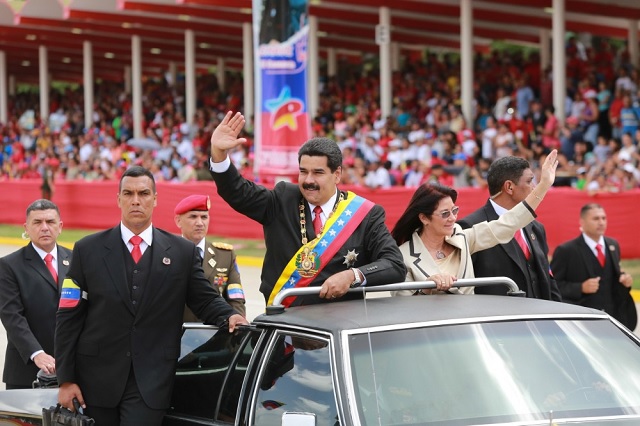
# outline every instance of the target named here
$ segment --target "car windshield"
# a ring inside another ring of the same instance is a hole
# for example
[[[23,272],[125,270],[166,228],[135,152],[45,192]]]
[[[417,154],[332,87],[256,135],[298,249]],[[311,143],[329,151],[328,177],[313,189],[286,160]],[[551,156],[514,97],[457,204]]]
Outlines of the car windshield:
[[[604,320],[523,320],[515,321],[477,323],[359,332],[349,335],[350,373],[353,379],[352,405],[358,407],[358,421],[364,425],[393,424],[427,424],[450,425],[485,424],[503,422],[521,422],[578,417],[640,415],[640,346],[611,322]]]

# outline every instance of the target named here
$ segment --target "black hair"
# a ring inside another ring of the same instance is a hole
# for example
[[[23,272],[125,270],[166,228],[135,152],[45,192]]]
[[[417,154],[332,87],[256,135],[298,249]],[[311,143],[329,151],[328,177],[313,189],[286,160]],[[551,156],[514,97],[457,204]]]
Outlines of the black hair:
[[[457,197],[457,191],[450,187],[435,183],[425,183],[419,187],[414,193],[407,207],[395,225],[391,233],[398,246],[409,240],[414,232],[422,226],[422,224],[419,218],[419,214],[422,213],[429,217],[432,216],[440,200],[450,197],[455,204]]]
[[[327,163],[331,172],[335,172],[338,168],[342,166],[342,154],[336,142],[328,138],[312,138],[302,145],[298,153],[298,163],[303,155],[314,156],[322,156],[327,157]]]
[[[487,181],[490,195],[493,196],[497,194],[501,191],[504,184],[507,180],[517,183],[522,176],[524,171],[530,168],[528,161],[522,158],[513,156],[508,156],[496,160],[492,163],[488,171],[487,177]]]
[[[601,204],[595,203],[589,203],[584,205],[583,205],[580,211],[580,218],[584,218],[587,213],[591,210],[596,209],[604,209]]]
[[[155,180],[152,173],[147,169],[143,167],[139,166],[131,166],[125,171],[120,179],[119,186],[119,193],[122,189],[122,182],[125,177],[139,177],[146,176],[151,180],[152,184],[152,190],[155,195],[156,191]]]

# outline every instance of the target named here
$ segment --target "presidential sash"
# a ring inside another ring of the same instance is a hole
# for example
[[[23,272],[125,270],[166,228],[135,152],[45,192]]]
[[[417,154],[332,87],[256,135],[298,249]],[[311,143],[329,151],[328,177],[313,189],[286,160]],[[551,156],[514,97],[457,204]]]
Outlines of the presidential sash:
[[[333,214],[327,219],[322,233],[299,249],[288,263],[276,283],[270,295],[267,305],[272,305],[276,294],[282,290],[295,287],[307,287],[313,280],[333,258],[359,225],[375,204],[370,201],[349,191],[345,200],[339,202]],[[296,297],[288,297],[282,303],[286,308],[294,301]]]

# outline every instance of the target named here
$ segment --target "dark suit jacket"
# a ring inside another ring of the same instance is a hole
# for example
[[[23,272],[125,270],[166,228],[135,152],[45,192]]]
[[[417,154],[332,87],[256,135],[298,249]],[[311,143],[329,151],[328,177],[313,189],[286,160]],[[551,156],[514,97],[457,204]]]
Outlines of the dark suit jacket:
[[[596,258],[581,234],[576,238],[560,245],[555,249],[551,263],[553,273],[558,283],[564,301],[570,303],[586,306],[589,306],[588,295],[582,293],[582,284],[585,280],[601,275],[595,271],[593,260]],[[636,328],[637,321],[637,312],[629,289],[618,282],[620,274],[620,249],[617,240],[604,236],[605,241],[607,261],[614,270],[615,282],[611,283],[612,287],[612,295],[616,311],[608,313],[632,330]]]
[[[44,262],[30,243],[26,246],[0,259],[0,317],[7,333],[8,340],[5,358],[3,381],[9,384],[30,387],[39,369],[29,357],[36,351],[43,350],[49,355],[54,356],[54,341],[55,319],[59,296],[59,286],[65,277],[71,261],[71,250],[58,245],[58,279],[59,283],[55,283]]]
[[[534,297],[534,292],[540,293],[536,296],[541,299],[558,301],[562,300],[556,281],[550,274],[550,266],[548,260],[548,247],[544,227],[538,221],[533,221],[524,228],[530,248],[534,256],[534,265],[538,280],[538,286],[537,290],[532,289],[528,277],[527,266],[523,257],[518,254],[522,251],[515,239],[505,244],[500,244],[492,248],[478,252],[472,255],[473,264],[476,277],[506,276],[514,280],[522,290],[526,292],[528,297]],[[477,223],[495,220],[499,217],[489,200],[484,206],[457,222],[464,228],[468,228]],[[479,294],[506,294],[506,288],[501,286],[476,287],[475,292]]]
[[[75,244],[73,255],[76,260],[67,274],[88,296],[75,307],[58,309],[55,339],[57,374],[60,383],[71,382],[79,384],[88,405],[114,408],[119,401],[132,367],[142,397],[148,406],[155,409],[165,409],[169,406],[177,360],[179,356],[183,314],[185,304],[208,324],[220,323],[236,312],[210,286],[204,275],[195,246],[192,242],[156,228],[153,229],[151,269],[137,308],[132,304],[125,265],[126,250],[119,226],[85,237]]]
[[[287,264],[302,245],[299,204],[303,198],[298,186],[290,183],[280,182],[271,191],[241,177],[232,164],[226,173],[212,173],[219,195],[237,211],[262,224],[264,229],[266,252],[262,272],[260,290],[267,301],[276,282]],[[402,257],[384,222],[385,214],[381,206],[376,204],[325,268],[316,277],[310,285],[319,287],[331,275],[346,270],[345,257],[350,249],[359,255],[354,265],[363,272],[369,286],[404,281],[406,272]],[[316,236],[312,224],[312,215],[308,205],[304,201],[307,236],[310,242]],[[293,305],[326,302],[317,296],[297,297]],[[344,299],[360,298],[362,294],[347,294]]]

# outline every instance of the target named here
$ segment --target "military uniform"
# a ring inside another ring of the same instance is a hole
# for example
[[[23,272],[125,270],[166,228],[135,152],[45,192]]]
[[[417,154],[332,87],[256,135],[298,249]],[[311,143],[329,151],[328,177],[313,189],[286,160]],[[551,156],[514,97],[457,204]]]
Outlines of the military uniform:
[[[174,209],[176,224],[183,232],[183,236],[196,244],[201,257],[204,273],[212,288],[219,294],[241,315],[246,316],[245,299],[235,255],[232,245],[220,242],[212,242],[205,239],[206,230],[209,224],[209,212],[211,205],[209,195],[193,194],[182,199]],[[200,321],[189,308],[185,307],[184,322],[196,322]]]
[[[239,313],[246,317],[245,298],[241,283],[239,270],[237,265],[235,252],[232,245],[220,242],[213,242],[205,241],[205,247],[204,258],[202,264],[206,277],[211,284],[213,289],[223,296],[228,303]],[[189,322],[199,321],[195,315],[186,307],[184,321]]]

